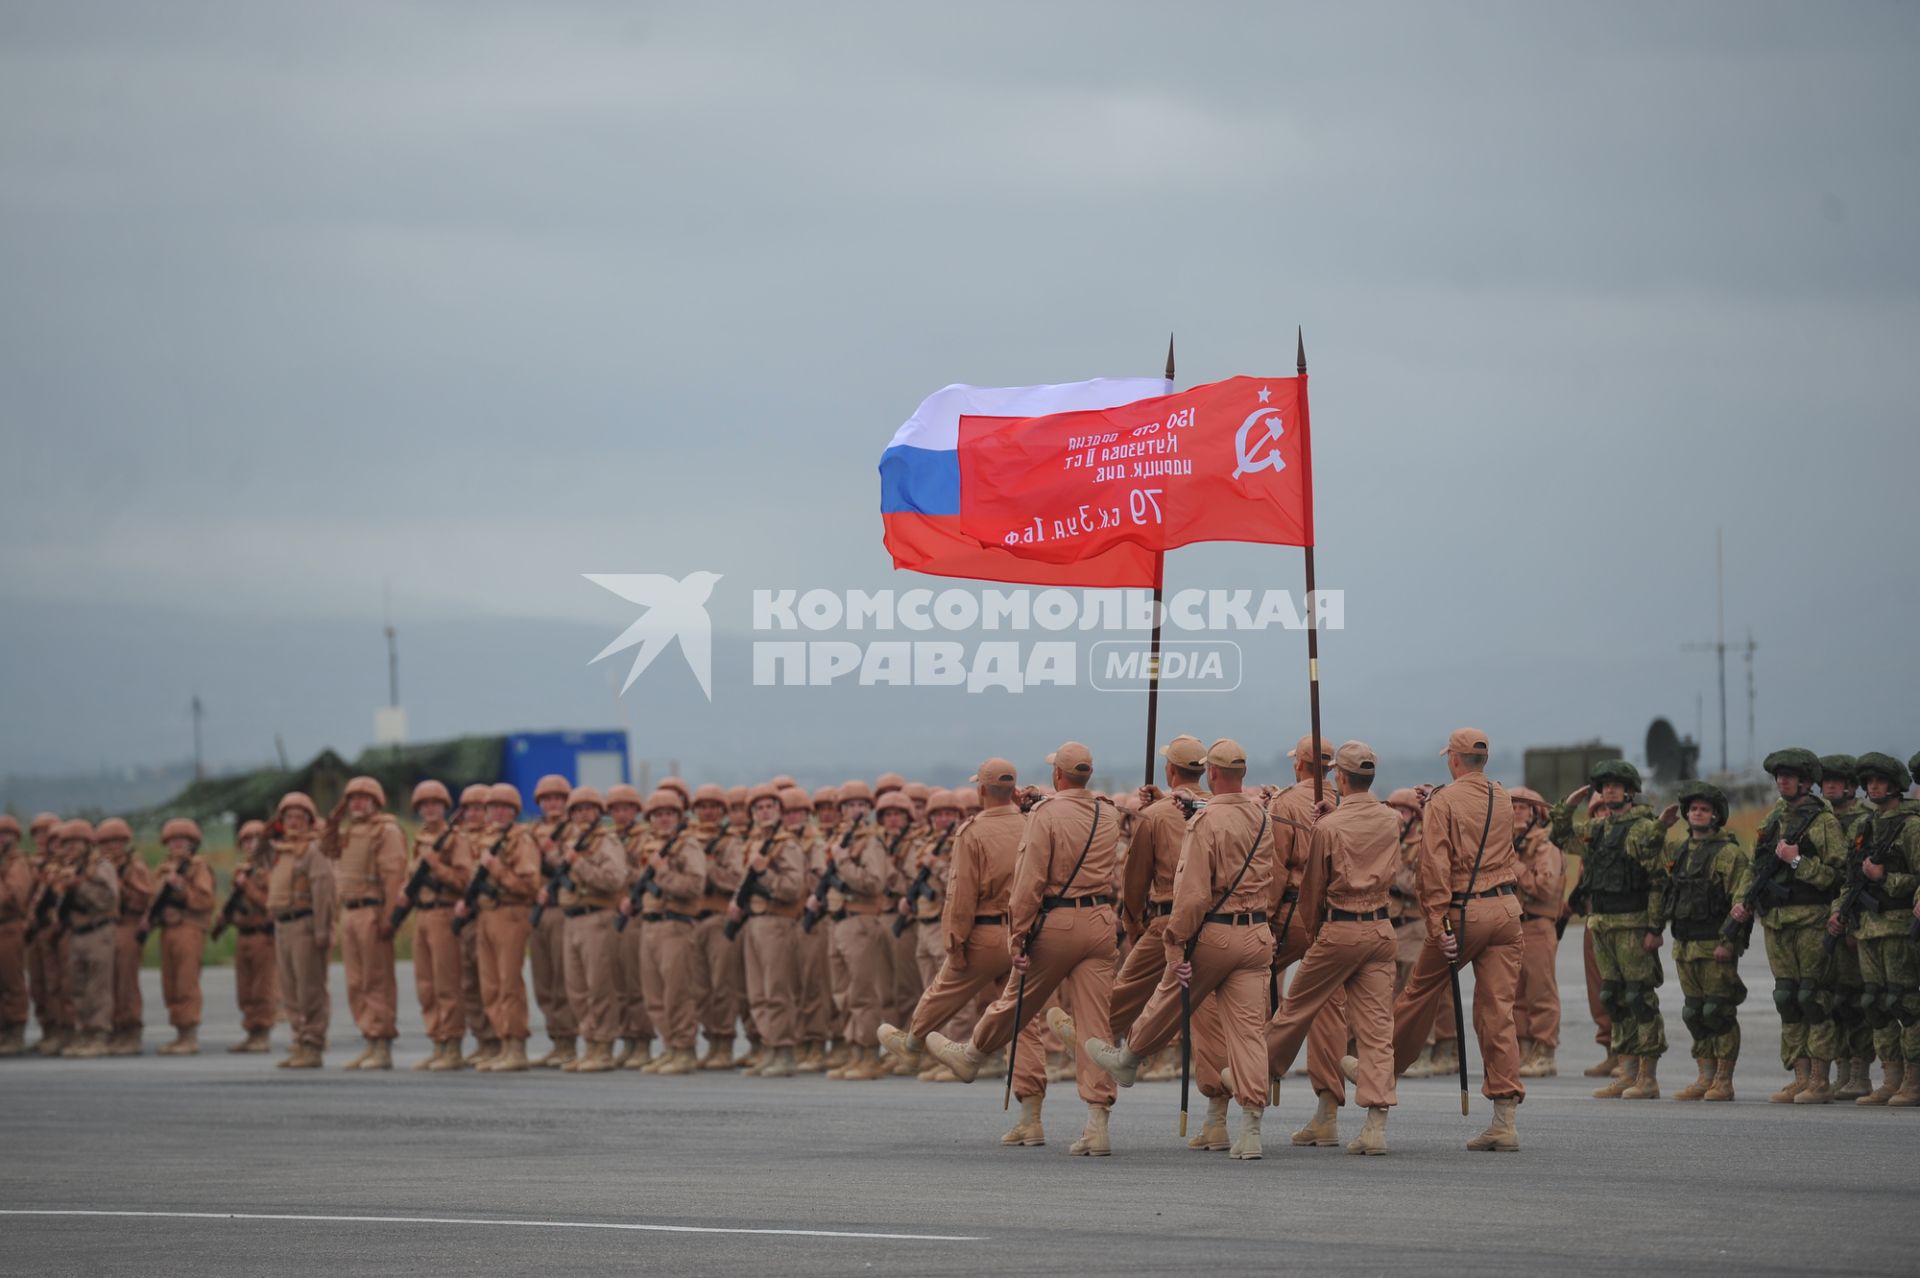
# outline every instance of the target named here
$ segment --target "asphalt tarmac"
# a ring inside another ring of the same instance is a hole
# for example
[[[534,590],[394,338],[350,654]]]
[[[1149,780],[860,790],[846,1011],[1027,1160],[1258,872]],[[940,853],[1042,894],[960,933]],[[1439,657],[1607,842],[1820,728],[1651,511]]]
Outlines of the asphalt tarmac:
[[[1123,1093],[1112,1120],[1113,1158],[1073,1159],[1066,1151],[1085,1114],[1070,1084],[1054,1086],[1045,1111],[1047,1147],[1002,1149],[1001,1087],[705,1076],[425,1074],[404,1069],[426,1053],[408,971],[401,972],[403,1033],[394,1074],[278,1071],[271,1057],[225,1055],[238,1030],[229,971],[208,971],[205,1056],[156,1059],[157,1027],[144,1059],[0,1061],[0,1274],[144,1274],[607,1272],[926,1275],[1246,1272],[1480,1274],[1913,1273],[1908,1221],[1920,1111],[1767,1105],[1781,1074],[1763,959],[1747,956],[1746,1048],[1733,1105],[1593,1101],[1578,1069],[1595,1058],[1573,931],[1561,953],[1566,1004],[1561,1078],[1530,1081],[1518,1154],[1469,1154],[1462,1145],[1489,1117],[1475,1074],[1472,1118],[1461,1118],[1455,1080],[1403,1080],[1384,1159],[1287,1144],[1314,1103],[1304,1079],[1288,1081],[1266,1124],[1263,1162],[1189,1152],[1175,1134],[1178,1084],[1143,1084]],[[1675,986],[1663,989],[1673,1050],[1661,1079],[1668,1092],[1691,1079]],[[356,1047],[335,965],[333,1067]],[[154,973],[148,973],[148,1025],[165,1020]],[[1352,1108],[1342,1111],[1343,1139],[1360,1123]]]

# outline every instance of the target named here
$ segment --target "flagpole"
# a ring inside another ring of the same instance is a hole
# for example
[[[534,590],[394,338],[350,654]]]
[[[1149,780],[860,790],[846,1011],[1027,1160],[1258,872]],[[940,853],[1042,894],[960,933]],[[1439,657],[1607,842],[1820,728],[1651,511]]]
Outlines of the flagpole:
[[[1153,589],[1153,609],[1148,672],[1148,691],[1144,777],[1143,786],[1155,785],[1154,761],[1157,735],[1157,705],[1163,613],[1164,550],[1156,552]],[[1164,376],[1170,394],[1175,378],[1174,336],[1170,333]]]
[[[1308,544],[1303,548],[1308,628],[1309,684],[1310,718],[1313,759],[1313,782],[1315,803],[1319,802],[1322,796],[1323,780],[1319,670],[1318,659],[1318,612],[1316,591],[1314,545]],[[1297,329],[1297,373],[1302,380],[1301,397],[1301,411],[1304,419],[1308,415],[1306,386],[1307,364],[1304,349],[1303,329]],[[1310,484],[1311,466],[1308,459],[1307,470]],[[1303,438],[1310,438],[1310,434],[1303,431]]]

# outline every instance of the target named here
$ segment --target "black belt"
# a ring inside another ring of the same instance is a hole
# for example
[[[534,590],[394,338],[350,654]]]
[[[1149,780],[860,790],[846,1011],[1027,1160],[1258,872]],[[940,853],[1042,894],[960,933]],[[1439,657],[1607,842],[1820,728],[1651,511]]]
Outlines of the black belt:
[[[1456,905],[1463,904],[1468,900],[1489,898],[1506,895],[1514,895],[1516,891],[1516,885],[1510,882],[1486,890],[1474,893],[1470,896],[1464,893],[1453,893],[1452,902]]]
[[[429,911],[447,908],[447,903],[443,902],[434,902],[430,903],[419,903],[414,908],[418,911]]]
[[[1048,910],[1063,908],[1091,908],[1101,906],[1110,906],[1113,902],[1113,897],[1107,893],[1077,897],[1050,896],[1043,899],[1042,908]]]
[[[1392,926],[1397,929],[1412,925],[1413,920],[1412,916],[1404,916],[1391,919]]]
[[[718,915],[721,911],[706,909],[702,909],[695,917],[697,921],[704,921]]]
[[[1331,921],[1361,922],[1387,920],[1390,912],[1384,907],[1368,912],[1355,912],[1329,907],[1328,914]]]
[[[974,926],[1004,926],[1007,922],[1008,916],[1004,914],[974,916],[972,922]]]
[[[272,924],[237,928],[237,935],[244,936],[271,935],[274,929]]]
[[[1523,921],[1540,921],[1553,922],[1557,921],[1554,916],[1535,913],[1528,913],[1523,910],[1521,917]]]
[[[1173,908],[1173,904],[1170,900],[1163,902],[1148,901],[1143,912],[1143,917],[1148,920],[1170,915]]]
[[[362,898],[345,902],[343,907],[347,910],[355,910],[380,906],[384,902],[378,897]]]
[[[563,915],[568,918],[577,918],[603,911],[609,907],[597,905],[578,905],[570,907],[563,907]]]
[[[1205,923],[1216,923],[1239,926],[1248,926],[1267,923],[1268,916],[1265,910],[1233,913],[1209,913],[1204,916]]]
[[[77,936],[90,934],[100,929],[114,924],[115,920],[107,917],[88,923],[70,926],[68,930],[70,935]]]
[[[667,921],[692,924],[698,921],[694,916],[682,913],[670,911],[664,911],[656,916],[648,916],[651,921]]]
[[[275,916],[277,923],[288,923],[302,919],[312,917],[314,911],[310,908],[283,912]]]

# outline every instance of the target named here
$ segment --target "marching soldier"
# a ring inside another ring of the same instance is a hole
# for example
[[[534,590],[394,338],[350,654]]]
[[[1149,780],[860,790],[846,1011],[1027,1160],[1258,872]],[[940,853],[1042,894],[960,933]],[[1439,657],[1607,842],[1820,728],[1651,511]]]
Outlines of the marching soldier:
[[[652,847],[651,837],[640,815],[645,801],[633,786],[623,783],[612,786],[607,792],[608,813],[615,838],[620,842],[627,863],[627,879],[623,885],[620,912],[626,923],[615,922],[622,1048],[614,1058],[619,1068],[637,1070],[651,1061],[652,1024],[647,1012],[640,970],[641,925],[634,917],[626,893],[639,878]]]
[[[391,1070],[391,1045],[397,1034],[397,986],[391,913],[401,902],[406,873],[406,839],[397,821],[387,812],[383,787],[369,775],[350,779],[343,794],[347,820],[339,821],[338,811],[322,833],[322,848],[335,862],[335,876],[341,900],[341,944],[350,1012],[366,1043],[364,1051],[341,1067],[350,1070]]]
[[[33,892],[34,870],[19,847],[22,831],[18,819],[10,814],[0,814],[0,1057],[20,1056],[26,1051],[25,1034],[30,1011],[25,934]]]
[[[94,1058],[109,1055],[108,1037],[113,1027],[116,929],[119,910],[119,877],[111,861],[95,844],[94,830],[87,821],[75,819],[62,824],[59,837],[64,864],[57,882],[60,894],[54,913],[64,922],[68,957],[67,982],[73,1000],[77,1040],[60,1052],[63,1057]]]
[[[618,985],[618,955],[614,918],[629,873],[624,847],[602,824],[605,803],[596,789],[583,786],[572,789],[568,802],[569,825],[562,835],[563,866],[548,887],[566,920],[565,978],[575,1018],[586,1041],[587,1054],[562,1068],[570,1072],[603,1072],[615,1069],[611,1047],[620,1034],[624,1011]]]
[[[163,997],[177,1038],[157,1049],[160,1055],[198,1055],[198,1030],[202,1017],[201,965],[217,896],[213,867],[196,855],[203,841],[200,827],[192,820],[177,818],[165,822],[160,838],[171,859],[163,868],[158,890],[162,894],[157,921],[161,931],[159,952]]]
[[[694,1051],[700,1005],[693,973],[695,916],[706,889],[708,873],[705,848],[717,836],[710,828],[680,824],[686,801],[679,792],[662,787],[647,799],[646,813],[656,835],[664,840],[647,868],[649,887],[642,905],[643,930],[642,975],[646,983],[650,1017],[666,1049],[640,1072],[661,1075],[684,1075],[701,1069]]]
[[[511,783],[494,783],[486,791],[487,831],[473,846],[480,852],[462,899],[454,908],[456,927],[477,932],[476,957],[491,1036],[501,1044],[499,1054],[475,1067],[490,1072],[525,1072],[533,1066],[525,1050],[530,1034],[527,990],[523,970],[532,931],[530,909],[540,889],[541,862],[537,843],[515,822],[520,810],[520,794]],[[466,926],[475,910],[478,923]]]
[[[1395,1066],[1398,1073],[1417,1056],[1440,1004],[1439,993],[1448,987],[1448,966],[1473,964],[1475,987],[1473,1019],[1484,1064],[1483,1095],[1493,1101],[1494,1117],[1488,1129],[1468,1142],[1469,1150],[1510,1152],[1519,1148],[1514,1114],[1526,1091],[1518,1073],[1518,1053],[1512,1006],[1521,968],[1522,942],[1513,863],[1513,808],[1507,794],[1483,774],[1490,749],[1486,733],[1463,727],[1452,732],[1444,752],[1452,782],[1435,790],[1423,790],[1422,854],[1419,892],[1429,940],[1395,1007]]]
[[[280,1069],[316,1069],[321,1066],[330,1019],[330,996],[327,984],[328,957],[333,939],[337,898],[332,860],[323,853],[316,831],[318,813],[310,797],[294,791],[281,798],[274,819],[282,834],[272,844],[267,906],[273,917],[279,985],[293,1038],[288,1056],[277,1063]]]
[[[1284,1003],[1265,1028],[1266,1064],[1273,1078],[1284,1076],[1332,994],[1343,989],[1357,1054],[1343,1058],[1343,1071],[1356,1083],[1355,1100],[1368,1114],[1361,1132],[1345,1147],[1351,1155],[1385,1155],[1387,1110],[1397,1103],[1393,1053],[1393,985],[1397,946],[1391,925],[1388,892],[1398,870],[1401,818],[1372,794],[1378,759],[1365,743],[1349,740],[1334,752],[1337,800],[1330,796],[1317,804],[1300,899],[1302,921],[1313,942],[1296,970]]]
[[[989,1055],[1008,1045],[1057,988],[1068,990],[1078,1032],[1086,1038],[1109,1039],[1108,1002],[1114,972],[1117,922],[1111,892],[1118,825],[1110,806],[1097,801],[1085,788],[1094,768],[1088,747],[1071,740],[1049,755],[1055,795],[1035,805],[1029,820],[1009,902],[1012,973],[1004,990],[982,1016],[969,1042],[956,1043],[937,1031],[926,1034],[926,1048],[965,1083],[974,1080]],[[1113,1077],[1080,1050],[1076,1062],[1079,1091],[1088,1108],[1087,1124],[1070,1152],[1086,1156],[1109,1156],[1108,1118],[1116,1093]]]
[[[800,1001],[799,922],[807,889],[808,847],[805,830],[811,809],[810,796],[793,785],[775,792],[770,785],[754,791],[749,804],[755,827],[745,863],[747,908],[731,902],[727,914],[742,950],[750,1010],[765,1055],[747,1073],[771,1078],[792,1077],[797,1071],[798,1014]]]
[[[565,917],[559,910],[543,910],[531,936],[531,961],[534,996],[541,1011],[551,1046],[549,1052],[533,1063],[539,1067],[558,1069],[577,1059],[578,1024],[565,984]],[[540,875],[540,887],[547,886],[558,869],[559,855],[556,842],[565,826],[570,783],[559,775],[547,774],[536,783],[535,800],[542,818],[521,827],[519,837],[531,843]]]
[[[1744,946],[1724,933],[1733,904],[1745,894],[1751,864],[1734,838],[1722,831],[1728,816],[1728,802],[1720,788],[1698,781],[1681,786],[1676,803],[1660,814],[1663,827],[1684,818],[1688,835],[1672,849],[1667,887],[1650,915],[1649,930],[1656,935],[1670,922],[1674,935],[1673,957],[1683,999],[1682,1019],[1691,1034],[1698,1073],[1694,1083],[1673,1093],[1678,1101],[1733,1101],[1733,1074],[1741,1042],[1736,1010],[1748,994],[1736,968]]]
[[[140,1056],[143,1050],[144,1005],[139,979],[149,908],[154,902],[158,888],[153,872],[132,851],[132,829],[122,818],[110,818],[102,821],[93,834],[96,852],[113,867],[119,883],[119,911],[114,933],[112,1029],[105,1043],[107,1056]]]
[[[1173,890],[1189,817],[1206,799],[1206,746],[1196,737],[1178,734],[1160,749],[1168,794],[1143,787],[1139,795],[1143,807],[1134,822],[1120,896],[1120,916],[1132,944],[1114,982],[1109,1005],[1109,1028],[1116,1039],[1128,1039],[1134,1022],[1161,981],[1170,960],[1165,937],[1167,921],[1173,910]],[[1202,1071],[1201,1090],[1224,1116],[1228,1096],[1216,1077]]]
[[[430,779],[416,784],[409,802],[421,824],[414,837],[409,877],[427,876],[414,893],[414,971],[417,995],[432,1051],[412,1068],[440,1072],[462,1069],[461,1045],[465,1030],[460,943],[453,934],[452,905],[461,898],[472,875],[474,853],[462,832],[447,821],[452,798],[443,783]]]
[[[983,993],[1002,987],[1012,963],[1007,941],[1009,899],[1017,858],[1025,833],[1025,819],[1016,804],[1017,770],[1006,759],[990,758],[970,778],[982,800],[980,814],[961,825],[955,839],[940,934],[945,951],[943,964],[921,997],[908,1031],[884,1023],[878,1031],[879,1042],[891,1053],[908,1058],[922,1054],[929,1036],[974,1005]],[[1046,1079],[1038,1061],[1017,1062],[1013,1090],[1022,1107],[1019,1119],[1002,1144],[1037,1147],[1045,1143],[1041,1114]]]
[[[1883,1103],[1890,1107],[1920,1107],[1920,958],[1909,932],[1920,912],[1915,900],[1920,881],[1920,802],[1905,797],[1912,780],[1908,768],[1889,755],[1871,751],[1858,757],[1857,772],[1873,811],[1867,820],[1857,824],[1846,888],[1827,924],[1827,931],[1835,938],[1850,933],[1857,943],[1863,986],[1861,1009],[1872,1026],[1885,1080],[1899,1080],[1883,1102],[1875,1102],[1879,1089],[1858,1103]]]
[[[1770,1103],[1826,1103],[1833,1098],[1826,1073],[1839,1045],[1831,1011],[1830,974],[1823,939],[1832,901],[1846,868],[1846,853],[1840,827],[1817,789],[1822,775],[1818,758],[1806,749],[1790,748],[1770,753],[1762,766],[1774,779],[1780,797],[1763,823],[1755,844],[1749,890],[1734,906],[1733,918],[1744,925],[1757,916],[1763,920],[1767,957],[1775,982],[1773,996],[1781,1017],[1782,1064],[1793,1071],[1793,1081],[1769,1096]],[[1813,1093],[1807,1102],[1797,1100],[1804,1091]]]
[[[1835,1101],[1857,1100],[1874,1092],[1870,1074],[1876,1047],[1863,1002],[1864,987],[1856,937],[1843,937],[1830,952],[1832,1007],[1836,1031],[1835,1083],[1833,1093]],[[1857,802],[1856,760],[1852,755],[1834,754],[1820,757],[1822,771],[1821,790],[1841,828],[1844,846],[1852,850],[1859,827],[1872,813],[1871,805]]]
[[[1664,979],[1658,956],[1659,936],[1650,929],[1666,880],[1665,832],[1649,806],[1634,802],[1642,787],[1638,770],[1624,759],[1599,763],[1590,771],[1590,782],[1553,809],[1555,842],[1563,844],[1571,838],[1570,813],[1592,788],[1602,800],[1599,812],[1588,826],[1580,892],[1588,907],[1586,920],[1601,977],[1601,998],[1613,1023],[1611,1050],[1628,1068],[1592,1094],[1599,1099],[1658,1099],[1657,1063],[1668,1047],[1656,992]]]
[[[460,956],[462,1017],[465,1031],[474,1037],[477,1045],[473,1054],[462,1058],[461,1065],[476,1067],[497,1058],[502,1050],[502,1044],[492,1026],[481,981],[479,957],[479,928],[467,925],[454,936]],[[463,788],[452,822],[459,828],[471,857],[476,858],[491,841],[488,811],[490,785],[475,783]],[[447,927],[452,932],[454,900],[448,900]]]
[[[1522,976],[1515,997],[1516,1031],[1520,1040],[1522,1078],[1557,1076],[1556,1056],[1561,1012],[1555,965],[1559,940],[1558,920],[1563,900],[1564,864],[1562,854],[1548,836],[1549,804],[1537,791],[1522,787],[1511,792],[1515,815],[1515,875],[1521,909],[1523,944]]]
[[[693,803],[694,828],[702,838],[707,880],[695,917],[690,968],[702,1026],[707,1040],[707,1052],[699,1062],[701,1070],[721,1070],[734,1068],[733,1045],[739,1013],[736,991],[744,976],[739,949],[723,935],[727,910],[744,874],[744,850],[733,835],[747,826],[744,810],[747,791],[742,787],[742,820],[736,825],[729,814],[729,793],[716,784],[706,783],[695,788]]]
[[[32,1050],[40,1056],[58,1056],[70,1039],[73,1021],[71,996],[66,986],[64,930],[50,920],[50,906],[56,895],[51,882],[60,863],[56,833],[61,821],[54,813],[41,812],[31,820],[28,831],[36,854],[33,863],[35,883],[27,927],[30,998],[41,1028],[41,1036]]]
[[[834,867],[845,902],[836,913],[834,943],[850,975],[846,1033],[851,1045],[849,1063],[827,1077],[855,1081],[879,1079],[891,1072],[892,1066],[878,1057],[878,1030],[891,1004],[895,952],[889,926],[888,894],[897,884],[899,853],[910,836],[913,810],[901,784],[880,794],[874,805],[875,824],[854,827],[860,831],[848,852],[836,860]],[[808,903],[818,910],[822,903],[816,898]]]
[[[234,896],[224,922],[235,929],[234,974],[236,1000],[245,1037],[227,1049],[230,1054],[258,1054],[270,1051],[270,1036],[280,1005],[272,914],[267,906],[272,855],[264,823],[257,820],[244,821],[236,833],[237,862],[230,891]]]
[[[1268,1054],[1263,1031],[1268,1013],[1266,978],[1271,967],[1274,942],[1265,911],[1277,870],[1270,817],[1258,795],[1243,793],[1246,752],[1230,738],[1212,743],[1204,757],[1210,799],[1187,823],[1165,934],[1167,960],[1162,979],[1133,1025],[1133,1041],[1117,1048],[1096,1033],[1085,1040],[1086,1056],[1122,1086],[1133,1084],[1141,1062],[1180,1033],[1181,1007],[1214,995],[1219,1009],[1220,1045],[1232,1091],[1242,1110],[1242,1127],[1230,1150],[1233,1159],[1261,1159],[1261,1122],[1268,1097]],[[1300,1018],[1299,1039],[1304,1039],[1309,1015]],[[1384,970],[1383,996],[1390,985],[1390,968]]]

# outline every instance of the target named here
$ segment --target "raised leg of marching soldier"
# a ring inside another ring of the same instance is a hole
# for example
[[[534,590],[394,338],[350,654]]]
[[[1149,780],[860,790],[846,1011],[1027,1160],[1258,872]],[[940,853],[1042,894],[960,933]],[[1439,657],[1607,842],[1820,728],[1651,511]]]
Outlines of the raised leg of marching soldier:
[[[1297,968],[1284,1004],[1264,1028],[1268,1069],[1273,1077],[1283,1077],[1314,1030],[1320,1029],[1336,997],[1351,1002],[1351,1024],[1356,1044],[1355,1102],[1370,1113],[1368,1128],[1347,1148],[1355,1154],[1385,1154],[1384,1110],[1398,1104],[1393,1071],[1393,982],[1395,945],[1390,923],[1382,919],[1365,921],[1332,921],[1320,928],[1321,940]],[[1327,1147],[1339,1144],[1327,1092],[1316,1088],[1322,1114],[1293,1138],[1293,1144]],[[1341,1025],[1349,1024],[1349,1013],[1342,1013]]]

